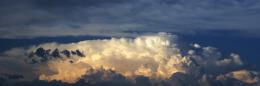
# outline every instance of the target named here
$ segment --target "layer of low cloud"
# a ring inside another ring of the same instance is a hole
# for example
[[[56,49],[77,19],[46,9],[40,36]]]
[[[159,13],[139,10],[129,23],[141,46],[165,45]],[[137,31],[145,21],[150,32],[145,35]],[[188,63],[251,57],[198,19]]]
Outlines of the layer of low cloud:
[[[39,0],[35,1],[33,0],[19,1],[19,2],[12,0],[1,0],[0,35],[1,38],[29,38],[47,36],[67,36],[90,35],[128,36],[133,34],[124,33],[127,31],[139,31],[166,32],[185,33],[185,34],[189,33],[193,34],[197,32],[201,32],[211,30],[222,30],[233,31],[234,33],[253,36],[258,35],[259,31],[259,6],[260,0],[197,0],[193,1],[181,0],[130,0],[113,0],[109,1],[103,0],[66,0],[62,1],[56,0],[49,1]]]
[[[7,75],[22,75],[23,78],[17,80],[28,81],[36,79],[52,82],[55,81],[59,81],[72,84],[82,81],[89,84],[96,84],[106,82],[134,85],[142,84],[149,85],[175,85],[179,86],[194,85],[208,85],[213,86],[217,84],[228,85],[230,86],[242,83],[237,85],[255,85],[259,84],[259,72],[252,70],[247,70],[243,62],[238,54],[232,53],[228,56],[223,56],[216,48],[208,46],[202,46],[198,44],[191,44],[190,48],[186,51],[178,47],[177,36],[166,33],[161,33],[153,35],[145,35],[134,38],[116,38],[101,40],[87,40],[76,43],[65,44],[53,43],[47,43],[27,48],[15,48],[5,52],[0,59],[0,67],[1,73],[4,77]],[[189,79],[190,83],[184,83]]]

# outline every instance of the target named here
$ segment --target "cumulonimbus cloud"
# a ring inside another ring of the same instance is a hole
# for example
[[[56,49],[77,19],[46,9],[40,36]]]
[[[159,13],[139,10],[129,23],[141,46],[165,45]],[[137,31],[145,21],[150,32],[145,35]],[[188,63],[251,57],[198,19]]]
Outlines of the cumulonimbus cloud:
[[[0,60],[1,64],[9,63],[12,62],[12,65],[19,65],[23,68],[29,70],[23,72],[32,74],[24,74],[20,72],[24,77],[35,76],[34,78],[50,81],[56,80],[69,83],[74,83],[81,79],[87,78],[90,79],[89,76],[96,74],[95,70],[102,70],[104,73],[101,80],[115,79],[113,77],[121,75],[121,76],[131,80],[139,76],[147,77],[152,80],[164,80],[168,81],[175,80],[174,77],[178,77],[182,74],[192,75],[194,77],[202,79],[198,82],[202,83],[208,75],[216,77],[212,79],[221,81],[224,78],[232,78],[243,81],[245,83],[255,83],[259,82],[259,74],[255,71],[253,75],[249,70],[244,70],[241,72],[235,72],[240,71],[243,67],[243,62],[238,54],[231,53],[230,56],[223,57],[216,47],[205,47],[198,44],[192,44],[191,48],[184,54],[182,49],[178,47],[178,42],[175,41],[178,36],[166,33],[161,33],[153,35],[145,35],[134,38],[115,38],[100,40],[87,40],[76,43],[65,44],[51,43],[47,43],[25,49],[26,48],[17,48],[7,51]],[[8,67],[7,65],[0,65],[1,70],[11,73],[16,70]],[[113,71],[116,73],[110,72],[104,72],[106,71]],[[222,79],[220,75],[223,75]]]

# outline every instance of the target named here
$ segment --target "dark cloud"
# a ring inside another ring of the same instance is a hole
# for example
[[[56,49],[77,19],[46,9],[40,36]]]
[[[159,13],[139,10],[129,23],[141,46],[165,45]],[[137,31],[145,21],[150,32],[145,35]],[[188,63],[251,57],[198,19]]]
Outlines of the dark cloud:
[[[59,81],[51,81],[49,82],[40,80],[24,81],[5,82],[5,79],[0,77],[1,82],[0,83],[1,86],[36,86],[34,85],[41,86],[72,86],[70,85],[77,86],[123,86],[159,86],[191,86],[189,85],[196,86],[258,86],[260,83],[254,83],[252,84],[248,83],[244,83],[244,82],[234,78],[225,77],[221,77],[221,79],[215,77],[210,75],[204,75],[199,77],[195,77],[191,75],[181,73],[177,73],[173,75],[171,79],[162,81],[152,80],[147,77],[139,76],[137,77],[133,80],[126,79],[126,78],[119,74],[120,75],[115,76],[115,79],[105,80],[103,79],[104,77],[103,73],[104,74],[110,72],[115,73],[112,71],[99,71],[96,75],[94,74],[91,76],[85,76],[85,78],[80,80],[75,83],[72,84],[66,83]],[[95,79],[96,82],[90,82],[89,78],[90,79],[92,80]]]
[[[29,59],[25,59],[29,62],[28,63],[36,64],[35,63],[41,62],[45,62],[52,59],[59,58],[68,58],[76,56],[82,57],[82,58],[86,56],[83,52],[78,49],[74,50],[70,50],[64,49],[66,50],[61,50],[61,51],[58,49],[57,48],[53,50],[49,49],[45,49],[41,47],[40,47],[38,48],[37,48],[35,52],[32,52],[28,53],[28,55]],[[33,59],[35,58],[32,58],[36,56],[39,57],[39,60]],[[73,63],[73,61],[69,61],[72,63]]]
[[[258,28],[260,27],[257,23],[259,20],[259,0],[228,0],[230,1],[222,0],[197,0],[193,1],[179,0],[167,0],[163,1],[159,0],[108,0],[66,0],[62,1],[56,0],[26,0],[22,1],[8,0],[1,0],[0,34],[2,38],[24,38],[51,36],[66,36],[91,35],[115,35],[119,36],[132,35],[123,32],[131,30],[137,31],[172,32],[185,34],[201,32],[208,30],[225,30],[237,32],[238,31],[243,33],[241,34],[252,35],[256,35],[259,33]]]

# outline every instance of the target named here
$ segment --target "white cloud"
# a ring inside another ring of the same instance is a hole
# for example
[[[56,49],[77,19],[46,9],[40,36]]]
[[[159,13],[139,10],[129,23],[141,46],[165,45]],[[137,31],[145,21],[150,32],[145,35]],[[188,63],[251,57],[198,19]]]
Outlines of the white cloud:
[[[83,78],[90,79],[91,74],[96,74],[95,70],[103,70],[104,74],[107,71],[108,74],[114,74],[109,72],[115,71],[116,75],[117,76],[121,75],[129,79],[132,79],[139,76],[143,76],[147,77],[152,80],[168,80],[180,74],[178,78],[185,77],[185,79],[193,78],[197,78],[201,77],[205,74],[219,75],[219,74],[232,72],[234,70],[240,69],[243,67],[243,63],[240,58],[238,54],[231,54],[230,57],[225,57],[224,60],[220,52],[216,48],[210,47],[205,47],[201,46],[195,50],[190,50],[191,53],[187,55],[183,55],[179,52],[183,49],[178,48],[179,44],[175,41],[177,36],[166,33],[161,33],[154,35],[149,35],[139,36],[135,38],[116,38],[101,40],[87,40],[76,43],[63,44],[53,43],[47,43],[36,46],[32,46],[28,49],[24,48],[15,48],[6,52],[3,57],[1,55],[0,64],[1,72],[7,72],[12,74],[16,74],[16,71],[15,67],[19,66],[19,68],[25,71],[17,73],[34,80],[35,76],[41,80],[45,80],[49,81],[58,80],[69,83],[74,83]],[[61,55],[64,57],[55,57],[49,56],[46,61],[40,62],[44,58],[36,55],[29,57],[30,53],[35,52],[40,47],[41,47],[47,50],[50,48],[52,53],[54,49],[65,50],[79,50],[86,55],[82,56],[84,57],[76,56],[66,57],[65,55]],[[110,79],[115,79],[115,75],[105,75],[98,77],[105,80]],[[243,76],[237,76],[241,74],[234,73],[232,77],[241,81],[241,77],[249,75],[242,72]],[[32,59],[38,62],[34,64],[27,63]],[[249,78],[251,79],[246,79],[246,83],[249,81],[256,80]],[[206,76],[204,76],[203,84],[205,82]],[[200,82],[198,81],[193,81],[195,83]]]
[[[200,48],[202,47],[198,44],[196,43],[192,45],[194,46],[192,47],[196,48]]]

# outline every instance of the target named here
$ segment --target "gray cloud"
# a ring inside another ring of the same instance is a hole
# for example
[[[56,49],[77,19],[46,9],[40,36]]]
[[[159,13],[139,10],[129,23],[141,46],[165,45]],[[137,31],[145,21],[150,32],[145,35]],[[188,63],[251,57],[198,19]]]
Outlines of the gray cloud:
[[[113,0],[109,1],[105,0],[68,0],[62,1],[54,0],[50,1],[38,0],[37,1],[31,0],[21,1],[17,2],[13,1],[2,0],[1,7],[0,28],[1,38],[19,38],[24,37],[28,38],[44,36],[66,36],[89,35],[107,35],[111,36],[116,35],[118,36],[131,35],[123,32],[126,31],[145,31],[187,33],[193,33],[210,30],[225,30],[237,32],[243,32],[238,34],[253,35],[257,35],[259,32],[259,17],[260,1],[258,0],[207,0],[197,0],[193,1],[179,0],[163,0],[165,1],[157,0]]]

